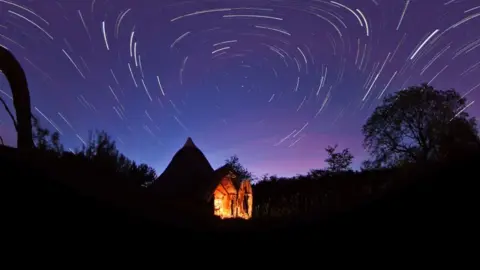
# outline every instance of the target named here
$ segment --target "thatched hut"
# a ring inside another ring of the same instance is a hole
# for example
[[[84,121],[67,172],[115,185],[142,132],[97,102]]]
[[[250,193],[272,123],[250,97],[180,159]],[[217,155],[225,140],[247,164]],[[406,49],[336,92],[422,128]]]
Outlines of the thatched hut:
[[[183,147],[178,150],[165,170],[151,186],[154,191],[161,196],[174,200],[178,200],[198,202],[198,207],[211,207],[209,212],[222,218],[242,218],[247,219],[251,218],[253,201],[252,190],[249,179],[239,179],[238,175],[231,166],[226,165],[214,170],[203,153],[193,142],[189,137]]]

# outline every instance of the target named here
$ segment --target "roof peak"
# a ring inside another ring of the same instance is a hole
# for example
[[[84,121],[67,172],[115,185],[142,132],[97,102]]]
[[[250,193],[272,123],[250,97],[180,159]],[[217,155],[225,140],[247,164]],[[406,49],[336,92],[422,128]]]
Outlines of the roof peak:
[[[196,149],[196,146],[193,141],[191,137],[188,137],[184,145],[184,147],[195,147]]]

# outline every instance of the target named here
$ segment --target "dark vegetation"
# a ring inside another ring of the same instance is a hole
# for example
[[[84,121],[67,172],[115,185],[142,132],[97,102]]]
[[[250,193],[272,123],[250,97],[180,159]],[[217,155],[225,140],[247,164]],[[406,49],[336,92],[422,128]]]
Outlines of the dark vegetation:
[[[0,46],[0,68],[7,77],[12,89],[17,120],[10,111],[5,102],[1,100],[11,116],[18,134],[18,149],[0,146],[0,175],[2,182],[2,196],[7,202],[2,213],[8,227],[25,228],[32,235],[53,231],[72,232],[72,227],[81,227],[83,231],[108,232],[126,230],[137,232],[158,232],[159,228],[167,228],[171,231],[180,230],[184,233],[197,230],[236,231],[260,231],[274,233],[285,228],[313,238],[312,231],[323,232],[324,237],[340,230],[342,234],[370,235],[385,230],[392,234],[398,233],[392,226],[399,226],[412,232],[433,233],[434,228],[448,228],[447,224],[462,224],[463,229],[473,225],[470,221],[477,196],[470,195],[472,180],[478,178],[478,165],[480,161],[480,142],[475,120],[462,110],[467,101],[453,90],[439,91],[425,84],[397,92],[385,98],[383,103],[376,108],[363,127],[364,143],[372,158],[365,162],[361,171],[351,171],[353,157],[348,149],[338,150],[336,145],[327,147],[326,169],[314,169],[306,174],[290,178],[264,175],[254,186],[254,219],[250,221],[218,221],[208,213],[200,213],[195,206],[198,202],[166,201],[153,194],[147,187],[156,177],[155,171],[144,164],[137,164],[119,153],[114,143],[105,132],[92,133],[87,144],[72,152],[66,152],[60,142],[60,135],[41,127],[38,121],[31,115],[27,84],[23,71],[11,54]],[[252,178],[252,174],[233,156],[227,162],[239,172],[242,178]],[[453,232],[459,234],[464,230]]]
[[[225,163],[229,165],[237,172],[240,179],[251,179],[253,178],[253,174],[246,169],[240,162],[238,156],[234,155],[224,161],[226,162]]]
[[[475,120],[462,111],[467,101],[453,90],[439,91],[426,84],[400,91],[385,98],[383,104],[376,108],[363,127],[365,149],[370,152],[372,158],[364,162],[362,171],[356,172],[348,170],[353,158],[347,148],[340,152],[335,152],[336,147],[327,147],[328,158],[325,160],[329,167],[325,170],[312,170],[306,175],[302,175],[292,178],[267,177],[255,186],[255,215],[260,216],[308,216],[313,212],[321,212],[323,217],[330,213],[348,210],[411,185],[428,181],[445,181],[439,171],[454,173],[459,176],[449,179],[453,188],[466,180],[480,177],[476,167],[469,167],[474,160],[479,161],[480,142]],[[452,196],[445,193],[445,198]]]

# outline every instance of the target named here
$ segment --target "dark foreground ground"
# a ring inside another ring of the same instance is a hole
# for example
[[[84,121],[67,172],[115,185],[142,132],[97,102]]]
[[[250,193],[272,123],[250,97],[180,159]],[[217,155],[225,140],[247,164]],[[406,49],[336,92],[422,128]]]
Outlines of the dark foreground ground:
[[[54,174],[51,167],[47,169],[41,157],[23,157],[14,150],[2,148],[0,152],[1,209],[3,238],[17,243],[22,240],[33,241],[40,238],[50,242],[58,240],[74,243],[79,240],[98,241],[112,238],[125,243],[129,239],[158,240],[164,243],[197,238],[205,240],[213,238],[228,239],[232,236],[244,242],[255,241],[285,245],[287,240],[308,241],[312,244],[327,241],[359,240],[368,243],[378,240],[448,241],[452,239],[469,242],[473,231],[478,230],[478,191],[475,187],[480,178],[480,158],[472,157],[442,165],[415,175],[418,179],[408,186],[378,200],[361,206],[354,210],[325,219],[314,216],[298,218],[294,220],[280,219],[268,219],[245,221],[221,221],[210,218],[201,218],[199,213],[191,213],[189,205],[164,202],[147,192],[138,190],[118,180],[99,175],[92,177],[91,173],[56,164]]]

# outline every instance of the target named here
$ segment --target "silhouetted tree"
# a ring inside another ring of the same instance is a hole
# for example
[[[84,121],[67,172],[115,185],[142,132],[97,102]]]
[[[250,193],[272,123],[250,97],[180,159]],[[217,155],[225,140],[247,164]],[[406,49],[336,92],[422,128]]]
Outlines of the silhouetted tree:
[[[98,131],[94,133],[90,132],[89,140],[87,144],[83,146],[78,155],[84,156],[84,157],[105,170],[113,171],[122,175],[140,185],[144,185],[154,181],[156,178],[156,173],[154,169],[145,164],[137,164],[119,152],[114,141],[111,138],[105,131]]]
[[[328,165],[328,170],[332,172],[337,172],[346,171],[351,169],[351,165],[354,157],[353,156],[350,152],[348,148],[343,149],[341,152],[336,152],[338,145],[334,145],[336,146],[329,146],[325,149],[328,155],[329,156],[325,159],[325,163],[326,161]]]
[[[79,157],[83,160],[87,161],[97,169],[108,174],[118,174],[139,185],[144,185],[153,182],[156,178],[156,173],[154,169],[145,164],[137,164],[118,151],[115,143],[107,133],[103,131],[90,132],[89,139],[87,143],[83,145],[80,150],[74,152],[74,156]],[[42,128],[37,118],[32,116],[34,142],[37,150],[53,153],[57,156],[61,157],[64,153],[64,148],[60,141],[60,136],[59,132],[55,132],[51,133],[48,129]],[[79,164],[80,167],[85,164]]]
[[[372,156],[372,160],[364,164],[369,168],[397,166],[404,163],[443,159],[459,149],[478,148],[480,144],[476,127],[476,120],[463,111],[466,105],[466,99],[461,97],[455,90],[442,91],[436,90],[431,86],[424,84],[400,91],[386,97],[381,105],[376,108],[362,129],[364,136],[364,146]]]
[[[107,133],[103,131],[98,131],[96,132],[90,132],[88,141],[82,148],[81,152],[87,159],[91,160],[96,163],[99,164],[105,168],[109,168],[112,170],[117,170],[117,161],[119,154],[115,143]]]
[[[308,177],[312,179],[317,179],[325,176],[328,175],[328,172],[324,170],[320,169],[311,169],[307,174]]]
[[[0,69],[5,75],[9,83],[12,92],[13,102],[16,113],[16,121],[15,119],[3,100],[4,99],[0,99],[12,118],[15,127],[17,131],[17,147],[21,150],[29,150],[34,147],[32,130],[31,113],[31,108],[30,95],[26,78],[25,73],[23,69],[17,60],[9,50],[4,47],[0,46]]]
[[[51,133],[47,128],[42,128],[39,121],[36,117],[32,116],[33,136],[34,144],[38,150],[44,151],[48,151],[56,153],[58,155],[62,155],[64,151],[64,148],[60,141],[60,135],[58,131]]]
[[[262,176],[258,178],[258,182],[267,181],[269,180],[270,175],[268,174],[263,174]]]
[[[379,167],[374,164],[376,163],[371,160],[364,160],[361,165],[361,171],[366,171],[376,169]]]
[[[154,169],[147,165],[142,163],[135,168],[131,168],[131,171],[135,173],[137,177],[133,178],[138,180],[136,182],[142,185],[148,185],[153,182],[156,178],[156,172]]]
[[[240,180],[244,179],[248,179],[252,180],[253,174],[246,169],[239,161],[239,160],[238,156],[234,155],[229,158],[230,159],[225,160],[225,163],[233,168],[239,175]]]

